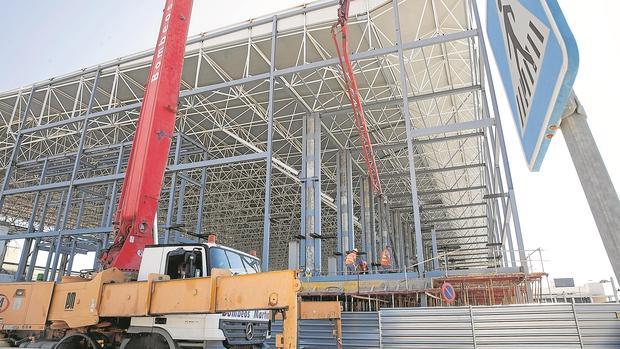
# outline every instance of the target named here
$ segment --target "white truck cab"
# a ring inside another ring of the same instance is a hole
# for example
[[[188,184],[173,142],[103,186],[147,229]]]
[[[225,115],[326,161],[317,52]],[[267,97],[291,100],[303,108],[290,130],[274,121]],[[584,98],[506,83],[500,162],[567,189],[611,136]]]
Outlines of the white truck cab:
[[[148,332],[157,332],[170,343],[172,340],[178,348],[188,347],[217,348],[224,346],[228,348],[261,348],[270,334],[270,311],[242,311],[219,314],[184,314],[142,317],[133,317],[128,332],[137,334]],[[145,281],[150,273],[166,274],[172,279],[188,278],[210,276],[212,268],[227,269],[236,275],[260,272],[260,260],[256,257],[246,253],[214,243],[197,244],[151,245],[144,249],[137,281]],[[132,349],[130,344],[120,348]]]

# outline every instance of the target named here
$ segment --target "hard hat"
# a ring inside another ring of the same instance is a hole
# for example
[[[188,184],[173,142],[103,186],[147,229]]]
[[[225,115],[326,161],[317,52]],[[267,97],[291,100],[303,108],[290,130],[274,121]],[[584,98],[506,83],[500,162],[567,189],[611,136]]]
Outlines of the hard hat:
[[[351,251],[358,253],[359,252],[357,248],[355,248]]]

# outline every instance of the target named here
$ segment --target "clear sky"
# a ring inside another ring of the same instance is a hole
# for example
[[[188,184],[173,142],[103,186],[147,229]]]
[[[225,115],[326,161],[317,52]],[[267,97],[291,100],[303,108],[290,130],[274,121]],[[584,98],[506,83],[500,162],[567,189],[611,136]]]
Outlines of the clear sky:
[[[164,1],[150,0],[50,0],[46,1],[23,0],[6,2],[0,17],[0,92],[90,66],[152,47],[156,38]],[[542,247],[546,271],[550,272],[552,277],[575,277],[579,283],[610,278],[612,271],[567,150],[561,132],[553,139],[540,173],[530,173],[527,169],[502,87],[497,90],[503,119],[524,238],[527,250]],[[580,71],[576,81],[575,90],[588,112],[590,126],[616,187],[620,189],[620,140],[617,132],[620,128],[620,116],[615,103],[618,96],[616,85],[620,79],[620,65],[616,62],[620,56],[620,31],[615,22],[620,11],[620,2],[612,0],[582,1],[571,0],[559,0],[580,47]],[[195,0],[190,29],[190,35],[210,30],[297,5],[305,2],[298,0],[228,0]],[[501,87],[496,73],[496,84]]]

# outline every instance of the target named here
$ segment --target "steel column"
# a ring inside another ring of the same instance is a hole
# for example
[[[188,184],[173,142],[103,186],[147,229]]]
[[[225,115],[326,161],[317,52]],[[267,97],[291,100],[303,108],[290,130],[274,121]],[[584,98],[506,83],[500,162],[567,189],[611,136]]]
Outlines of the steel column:
[[[48,252],[43,279],[47,281],[53,281],[53,278],[49,278],[50,272],[50,268],[52,263],[52,259],[54,252],[52,249],[54,246],[54,241],[59,244],[62,242],[59,238],[55,240],[52,239],[49,247]],[[56,210],[55,229],[57,232],[60,225],[62,214],[62,210],[63,203],[65,199],[65,191],[60,192],[60,198]],[[58,234],[56,235],[58,238]]]
[[[438,255],[437,235],[434,226],[431,231],[431,244],[432,254],[433,262],[432,260],[433,270],[440,270],[440,263]]]
[[[274,15],[272,19],[271,48],[270,57],[269,86],[268,106],[267,117],[267,149],[266,170],[264,206],[263,229],[262,264],[262,271],[269,271],[270,230],[271,194],[272,161],[273,151],[273,130],[274,96],[275,83],[274,79],[276,50],[277,28],[278,17]]]
[[[176,227],[175,234],[175,242],[179,243],[180,233],[180,229],[183,224],[183,215],[184,203],[186,188],[187,180],[183,177],[181,177],[178,197],[177,201],[176,224],[175,222]]]
[[[507,153],[503,136],[503,130],[498,108],[493,80],[489,64],[488,56],[486,50],[485,38],[481,30],[478,30],[478,36],[481,59],[485,63],[484,66],[491,96],[491,100],[495,117],[495,123],[499,146],[500,148],[509,197],[508,197],[511,208],[516,240],[519,251],[520,266],[526,275],[529,273],[519,218],[514,191],[510,167],[508,161]],[[477,5],[474,1],[469,1],[473,10],[477,28],[482,28]],[[527,303],[533,300],[532,295],[532,291],[528,283],[526,283],[526,291]]]
[[[337,211],[337,228],[338,244],[337,248],[338,256],[338,271],[345,271],[344,256],[355,247],[355,242],[353,220],[352,183],[352,168],[351,155],[348,150],[342,149],[338,151],[336,159],[336,179],[337,193],[336,197]]]
[[[410,176],[413,212],[414,232],[415,230],[416,260],[419,262],[424,260],[424,246],[422,237],[418,196],[416,175],[415,170],[413,140],[413,132],[409,107],[408,96],[408,88],[406,70],[406,66],[404,60],[403,46],[400,28],[400,21],[398,7],[398,0],[392,0],[395,22],[396,38],[398,49],[398,53],[400,76],[401,92],[403,99],[403,116],[405,119],[405,124],[407,139],[408,161]],[[425,271],[424,263],[418,265],[418,277],[423,278]],[[422,295],[421,300],[421,305],[426,306],[427,302],[426,297]]]
[[[70,237],[71,244],[70,247],[70,251],[64,274],[70,276],[72,271],[76,249],[77,241],[78,237]],[[82,195],[78,212],[75,228],[80,230],[82,218],[84,211],[85,195],[83,192]]]
[[[299,259],[300,267],[304,268],[306,275],[318,275],[321,271],[321,201],[320,197],[321,187],[321,157],[320,159],[321,129],[320,119],[318,113],[312,113],[305,116],[302,131],[302,170],[300,175],[301,185],[301,235]]]
[[[166,225],[164,231],[164,238],[163,240],[165,244],[170,243],[170,233],[172,226],[172,221],[174,213],[174,199],[176,191],[177,172],[173,172],[171,179],[169,193],[168,207],[166,219]],[[179,161],[182,144],[182,139],[181,134],[177,134],[176,139],[174,158],[174,165],[178,165]]]
[[[204,212],[205,196],[207,181],[207,170],[205,166],[201,171],[201,176],[199,198],[199,204],[198,208],[197,221],[195,230],[195,234],[198,236],[202,234],[203,220]],[[205,151],[204,160],[207,160],[208,155]]]
[[[362,231],[364,244],[361,249],[366,253],[366,258],[370,268],[376,260],[376,251],[375,247],[376,243],[375,239],[374,208],[374,200],[372,190],[370,186],[369,179],[365,176],[361,177],[360,199],[362,227]]]
[[[36,238],[34,243],[34,247],[30,255],[30,262],[27,271],[25,281],[31,281],[32,279],[38,255],[40,245],[41,241],[41,238]],[[45,224],[45,218],[47,214],[51,194],[48,191],[45,195],[45,198],[41,214],[39,219],[39,223],[38,230],[42,231]]]
[[[21,253],[17,270],[15,274],[15,281],[23,281],[27,263],[30,253],[32,245],[32,238],[25,238]],[[36,214],[38,210],[41,192],[36,192],[33,204],[33,209],[30,217],[28,223],[27,229],[27,233],[33,232],[34,228],[34,223],[36,218]],[[47,169],[48,162],[49,161],[45,160],[42,166],[42,170],[40,175],[39,184],[43,184],[45,181]]]

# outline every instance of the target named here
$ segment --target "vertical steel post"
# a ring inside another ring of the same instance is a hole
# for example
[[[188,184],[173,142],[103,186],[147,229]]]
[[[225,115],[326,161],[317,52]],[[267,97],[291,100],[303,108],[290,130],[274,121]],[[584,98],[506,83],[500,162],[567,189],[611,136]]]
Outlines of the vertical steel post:
[[[437,239],[436,230],[434,226],[433,226],[431,230],[431,238],[432,256],[433,260],[432,264],[433,266],[433,270],[440,270],[440,263],[438,255],[438,250]]]
[[[585,110],[573,92],[560,126],[575,168],[606,251],[616,277],[620,278],[620,200],[589,127]]]
[[[26,270],[26,266],[31,249],[32,245],[32,238],[28,238],[24,240],[24,244],[21,253],[17,270],[15,276],[15,281],[24,281],[24,274]],[[36,212],[37,214],[40,199],[41,191],[36,191],[34,200],[32,212],[28,222],[27,233],[32,233],[34,229],[34,224],[36,217]],[[48,158],[46,158],[42,166],[42,169],[39,181],[39,185],[44,184],[47,171],[48,162]]]
[[[416,258],[418,264],[424,260],[424,247],[421,229],[419,202],[417,192],[417,181],[415,171],[413,140],[413,134],[408,99],[408,88],[406,71],[400,27],[400,21],[398,7],[398,0],[392,0],[394,12],[395,22],[396,38],[398,49],[398,56],[399,62],[401,91],[403,102],[402,108],[405,121],[407,140],[409,170],[409,174],[411,185],[411,191],[413,211],[413,217],[415,236]],[[418,265],[418,277],[423,278],[425,271],[425,265],[422,263]],[[422,296],[421,305],[426,307],[427,301],[425,296]]]
[[[471,7],[473,9],[476,25],[478,29],[478,36],[480,52],[486,74],[491,97],[492,104],[495,117],[495,123],[498,141],[502,157],[502,161],[507,184],[509,205],[510,205],[515,233],[521,267],[526,277],[529,272],[527,264],[527,260],[521,230],[520,222],[517,208],[510,167],[508,163],[507,153],[503,136],[503,130],[501,120],[499,113],[491,71],[488,62],[488,56],[486,50],[486,46],[478,10],[476,2],[470,1]],[[531,288],[526,281],[526,300],[528,303],[533,301]]]
[[[320,274],[321,270],[321,201],[320,194],[321,190],[320,185],[321,174],[320,143],[320,118],[318,113],[306,114],[304,120],[302,142],[302,161],[301,182],[302,190],[301,194],[302,202],[302,212],[300,254],[300,266],[304,266],[306,273],[312,275]]]
[[[184,203],[186,188],[187,181],[185,178],[181,177],[178,197],[177,201],[176,224],[177,229],[175,231],[175,242],[179,243],[180,231],[179,230],[183,223],[183,215]]]
[[[168,209],[166,219],[166,225],[164,231],[164,244],[170,243],[170,233],[172,225],[172,221],[174,214],[174,198],[176,191],[177,173],[176,171],[172,173],[169,194]],[[176,141],[174,157],[174,165],[178,164],[179,161],[182,143],[182,138],[181,134],[176,134]]]
[[[49,247],[48,256],[46,263],[45,271],[44,276],[44,280],[50,281],[54,281],[55,277],[58,260],[60,256],[62,241],[62,237],[60,228],[62,223],[62,210],[68,191],[62,190],[60,198],[56,211],[56,216],[54,230],[58,232],[58,236],[54,239],[52,239]],[[50,267],[51,269],[51,276],[50,273]]]
[[[401,228],[403,232],[404,236],[405,256],[405,262],[407,266],[407,267],[411,266],[413,258],[412,251],[413,253],[413,241],[411,232],[409,228],[409,224],[401,218]]]
[[[351,156],[349,151],[345,149],[339,149],[336,160],[337,194],[337,213],[338,235],[338,246],[337,251],[340,253],[338,257],[339,271],[346,269],[344,265],[344,255],[355,247],[354,237],[352,195],[352,185]]]
[[[93,264],[93,269],[96,270],[100,267],[99,259],[96,257],[100,255],[102,249],[107,247],[108,239],[110,234],[106,234],[104,239],[103,241],[99,240],[97,242],[97,246],[95,252],[95,258]]]
[[[64,275],[69,275],[70,277],[72,271],[77,243],[77,236],[69,238],[71,239],[70,252],[66,266],[64,271]],[[81,226],[82,217],[84,212],[85,196],[84,192],[82,194],[79,205],[78,214],[76,220],[75,229],[79,229]]]
[[[273,133],[273,112],[275,82],[274,80],[276,48],[277,32],[277,17],[275,14],[272,18],[271,51],[270,56],[269,89],[267,120],[267,148],[266,171],[265,187],[263,227],[262,265],[262,271],[269,271],[270,230],[271,190],[272,165],[273,145],[272,147]]]
[[[41,238],[36,238],[34,243],[34,247],[30,255],[30,262],[27,271],[25,280],[31,281],[33,276],[34,270],[36,266],[36,262],[38,257],[38,253],[40,248]],[[46,192],[45,197],[44,203],[41,214],[39,222],[38,231],[43,231],[45,223],[45,219],[47,214],[49,202],[51,197],[50,192]]]
[[[312,116],[314,119],[314,143],[314,154],[315,158],[314,165],[314,178],[313,182],[314,186],[314,218],[315,222],[314,235],[314,263],[316,274],[321,274],[322,270],[322,232],[321,189],[321,122],[319,113],[313,113]]]
[[[508,213],[508,202],[504,196],[501,200],[503,211],[500,210],[499,203],[500,199],[493,199],[496,215],[498,242],[502,244],[502,248],[504,264],[507,266],[517,267],[517,261],[513,244],[512,234],[510,225],[506,224],[504,230],[504,225],[502,219],[501,220],[503,212]],[[500,178],[496,178],[500,176],[500,171],[499,164],[494,162],[492,171],[493,188],[496,192],[503,193],[503,184]],[[490,155],[491,153],[489,143],[489,138],[491,138],[493,146],[496,147],[496,142],[492,139],[490,134],[485,134],[484,140],[485,146],[485,151],[489,156],[489,162],[491,158]],[[509,220],[509,216],[503,217],[504,221]],[[508,244],[508,248],[506,248],[505,244],[506,240]],[[485,112],[488,116],[488,107]],[[511,259],[508,259],[509,255]]]
[[[403,228],[401,222],[401,215],[397,210],[394,214],[393,228],[396,239],[398,242],[398,256],[397,260],[399,264],[399,266],[402,271],[406,271],[407,266],[407,261],[405,257],[405,244]]]
[[[195,230],[195,235],[200,235],[202,232],[203,220],[205,200],[206,187],[207,183],[207,168],[203,167],[201,170],[201,177],[200,186],[198,211],[197,218],[197,222]],[[207,160],[208,155],[205,151],[204,160]]]
[[[347,205],[347,214],[348,236],[348,244],[349,251],[356,247],[355,240],[355,234],[353,205],[354,205],[353,198],[353,192],[352,169],[352,158],[351,153],[348,149],[346,152],[346,183],[347,191],[346,189]]]
[[[373,203],[372,194],[372,190],[369,179],[366,177],[362,177],[360,188],[360,203],[362,226],[362,233],[364,237],[362,249],[366,252],[366,258],[370,268],[375,259],[374,244],[373,240],[374,238],[373,233],[374,229],[374,225],[372,217],[372,209]]]

